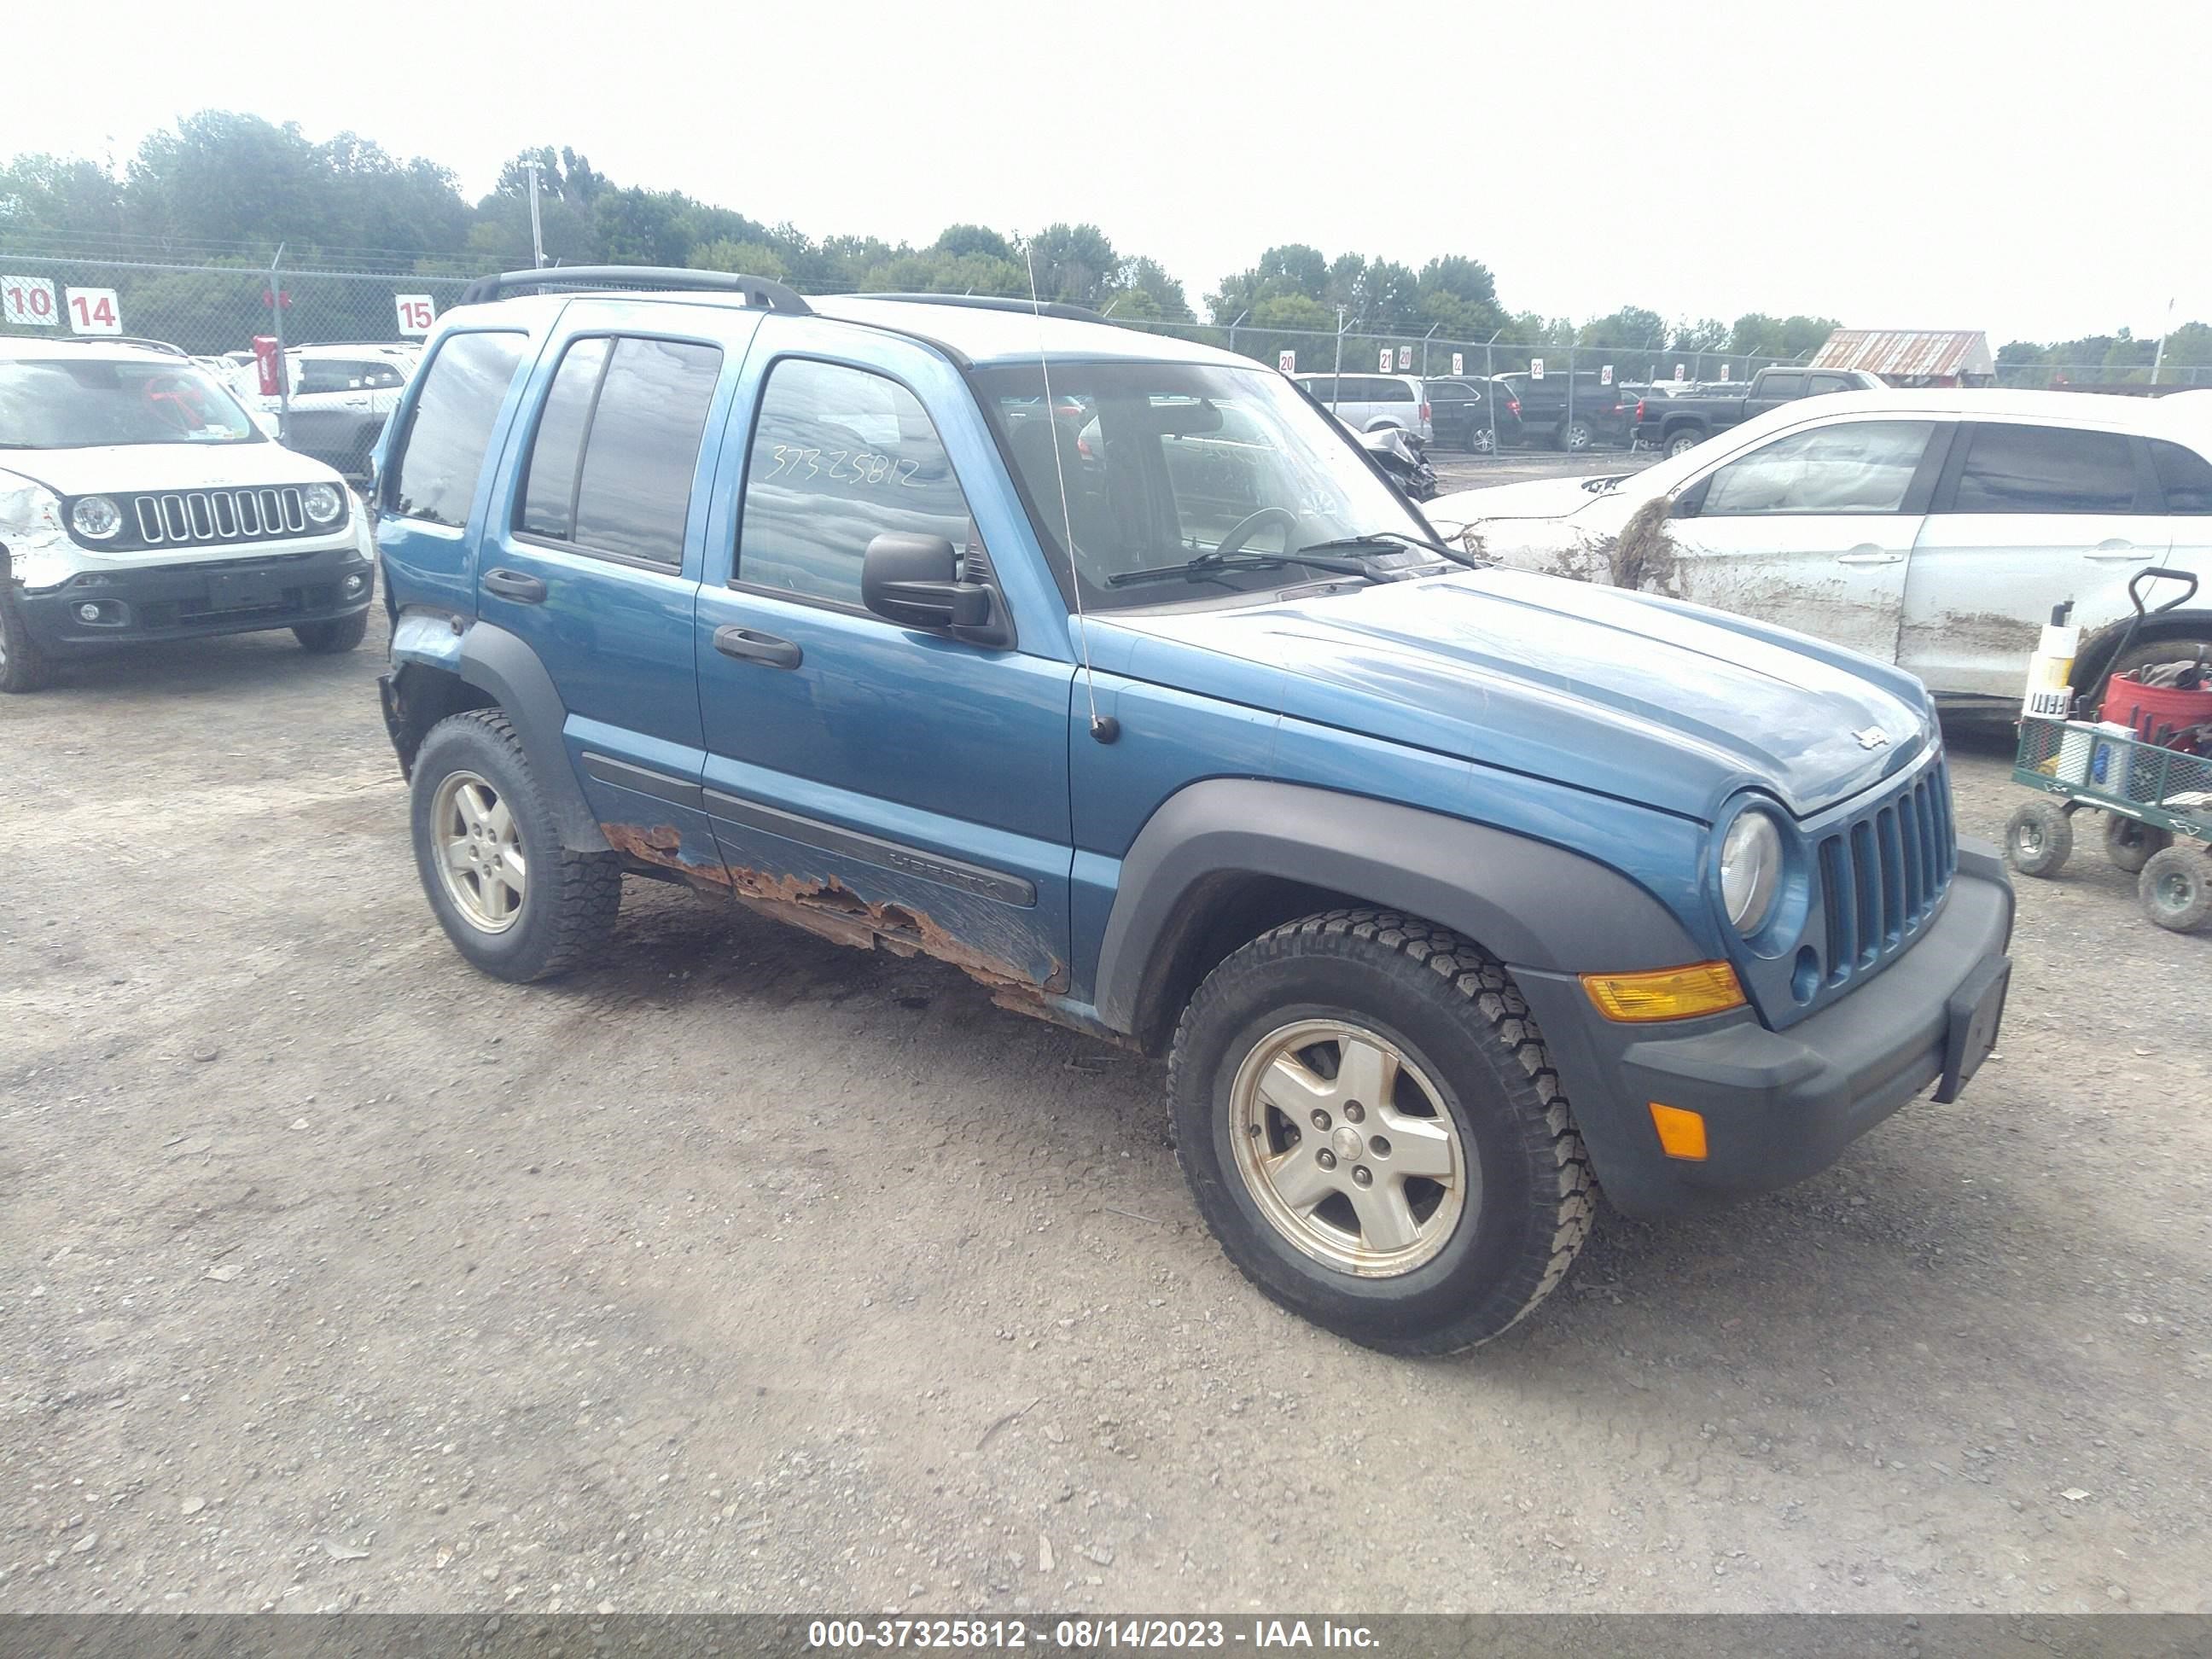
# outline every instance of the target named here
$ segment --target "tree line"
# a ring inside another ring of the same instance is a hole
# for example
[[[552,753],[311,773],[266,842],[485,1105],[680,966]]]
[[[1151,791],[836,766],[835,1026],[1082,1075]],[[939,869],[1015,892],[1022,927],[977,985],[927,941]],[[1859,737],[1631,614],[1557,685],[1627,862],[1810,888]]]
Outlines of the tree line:
[[[1042,297],[1086,306],[1132,325],[1209,325],[1201,334],[1263,358],[1294,348],[1302,368],[1329,366],[1340,329],[1467,346],[1497,340],[1492,368],[1519,367],[1533,354],[1601,347],[1619,357],[1622,378],[1668,374],[1669,362],[1803,358],[1838,325],[1807,314],[1674,320],[1633,305],[1581,322],[1504,307],[1489,268],[1470,256],[1443,256],[1420,267],[1291,243],[1269,248],[1252,268],[1223,276],[1198,315],[1180,283],[1154,258],[1119,249],[1098,226],[1061,222],[1019,238],[975,224],[953,224],[925,246],[864,235],[811,236],[789,223],[769,224],[678,191],[617,183],[571,148],[547,146],[517,153],[482,198],[468,203],[451,170],[423,158],[399,158],[354,133],[312,143],[295,125],[206,109],[147,137],[125,163],[28,153],[0,166],[0,244],[21,252],[169,258],[192,264],[264,267],[281,240],[289,265],[464,276],[532,263],[528,174],[537,171],[543,246],[549,263],[654,264],[751,272],[812,292],[927,291],[1027,295],[1032,264]],[[2156,343],[2121,332],[2045,345],[2015,341],[1998,353],[2007,379],[2031,378],[2047,364],[2100,365],[2118,379],[2146,375]],[[2170,366],[2212,365],[2212,327],[2193,322],[2174,331],[2166,347]]]

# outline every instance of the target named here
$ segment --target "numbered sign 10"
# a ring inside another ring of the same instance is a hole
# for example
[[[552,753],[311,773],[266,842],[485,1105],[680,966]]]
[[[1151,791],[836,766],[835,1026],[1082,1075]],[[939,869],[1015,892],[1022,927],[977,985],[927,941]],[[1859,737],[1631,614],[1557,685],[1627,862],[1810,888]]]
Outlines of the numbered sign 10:
[[[49,278],[0,274],[0,320],[13,325],[46,327],[58,327],[59,312],[54,284]]]
[[[426,295],[394,295],[398,333],[418,337],[427,336],[434,325],[435,313],[432,297]]]
[[[116,289],[70,287],[66,291],[66,309],[72,331],[80,335],[119,335],[122,331],[119,318],[119,306]]]

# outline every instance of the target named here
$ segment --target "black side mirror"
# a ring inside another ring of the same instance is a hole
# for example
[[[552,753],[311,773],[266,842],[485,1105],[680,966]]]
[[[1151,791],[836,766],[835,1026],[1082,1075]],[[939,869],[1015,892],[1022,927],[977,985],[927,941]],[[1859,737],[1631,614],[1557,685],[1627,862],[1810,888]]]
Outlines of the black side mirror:
[[[960,580],[959,558],[950,539],[908,532],[886,532],[873,538],[866,549],[862,574],[862,601],[869,611],[904,626],[927,629],[979,629],[992,621],[993,591],[986,585]]]

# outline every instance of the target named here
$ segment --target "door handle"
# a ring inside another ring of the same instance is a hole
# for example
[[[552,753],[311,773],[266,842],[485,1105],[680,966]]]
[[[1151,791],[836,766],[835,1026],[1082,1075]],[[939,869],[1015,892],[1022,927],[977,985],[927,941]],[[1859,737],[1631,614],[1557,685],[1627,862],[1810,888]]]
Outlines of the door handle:
[[[495,568],[485,573],[482,580],[485,589],[495,595],[519,603],[533,605],[544,602],[548,596],[547,585],[540,579],[526,574],[501,568]]]
[[[1906,556],[1900,552],[1870,547],[1862,547],[1838,556],[1837,563],[1851,566],[1880,566],[1903,562]]]
[[[800,665],[803,655],[801,647],[793,641],[743,627],[726,625],[716,629],[714,646],[720,653],[743,660],[753,661],[780,669],[794,669]]]
[[[2147,562],[2154,556],[2154,552],[2122,541],[2114,540],[2103,543],[2086,552],[2084,557],[2099,562]]]

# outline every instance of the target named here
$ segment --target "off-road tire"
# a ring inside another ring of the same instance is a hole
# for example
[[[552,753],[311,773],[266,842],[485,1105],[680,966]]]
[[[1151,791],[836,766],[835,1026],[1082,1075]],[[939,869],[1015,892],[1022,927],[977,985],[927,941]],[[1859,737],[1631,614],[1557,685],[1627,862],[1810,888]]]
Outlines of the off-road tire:
[[[291,630],[301,648],[309,654],[338,654],[352,651],[362,643],[368,629],[369,611],[366,609],[350,617],[295,626]]]
[[[10,595],[3,562],[0,564],[0,694],[29,693],[49,684],[55,671],[52,659],[37,647]],[[0,551],[0,561],[5,560],[5,551]]]
[[[2008,864],[2021,875],[2040,878],[2054,878],[2070,857],[2073,843],[2073,830],[2069,816],[2053,801],[2038,799],[2023,804],[2008,817],[2004,832],[2003,849]]]
[[[2155,854],[2173,844],[2171,832],[2115,812],[2106,812],[2104,830],[2105,849],[2111,864],[2125,873],[2138,874]]]
[[[1409,1356],[1459,1352],[1498,1336],[1528,1314],[1560,1283],[1594,1223],[1596,1190],[1586,1152],[1540,1033],[1503,965],[1469,940],[1425,921],[1378,908],[1347,908],[1317,914],[1278,927],[1231,954],[1202,982],[1179,1021],[1167,1083],[1179,1160],[1202,1217],[1232,1261],[1265,1295],[1304,1318],[1370,1348]],[[1396,1044],[1439,1089],[1465,1151],[1480,1164],[1480,1195],[1434,1257],[1394,1278],[1363,1278],[1325,1265],[1295,1247],[1260,1210],[1231,1149],[1233,1085],[1243,1060],[1271,1032],[1302,1018],[1348,1018]]]
[[[2158,925],[2174,932],[2193,932],[2212,918],[2212,859],[2202,847],[2191,843],[2170,846],[2158,852],[2146,862],[2138,878],[2138,896],[2148,917]]]
[[[455,946],[474,966],[495,977],[520,983],[545,980],[569,970],[594,957],[610,934],[621,901],[622,871],[617,854],[574,852],[566,848],[508,718],[498,709],[476,709],[453,715],[433,726],[417,753],[410,787],[410,827],[419,877],[436,917]],[[489,933],[474,926],[453,903],[436,868],[437,842],[430,821],[434,802],[444,780],[459,769],[475,773],[489,781],[514,815],[529,876],[519,919],[502,933]]]

